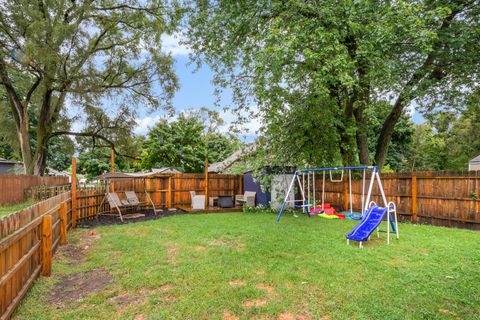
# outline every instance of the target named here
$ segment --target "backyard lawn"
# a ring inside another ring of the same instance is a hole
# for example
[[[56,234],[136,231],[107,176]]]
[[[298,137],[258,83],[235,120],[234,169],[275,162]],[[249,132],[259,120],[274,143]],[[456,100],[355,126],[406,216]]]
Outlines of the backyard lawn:
[[[27,201],[25,202],[16,204],[4,205],[0,205],[0,217],[2,217],[15,212],[19,211],[32,205],[33,203],[33,201]]]
[[[140,223],[84,229],[70,232],[69,245],[61,248],[55,256],[53,275],[49,278],[40,278],[29,292],[14,316],[19,319],[267,319],[479,319],[480,310],[480,234],[474,231],[406,224],[400,224],[400,240],[393,240],[389,246],[382,240],[373,239],[360,250],[357,245],[346,246],[345,234],[354,226],[355,221],[326,220],[315,217],[310,218],[285,216],[276,224],[274,215],[263,213],[227,213],[215,214],[181,215]]]

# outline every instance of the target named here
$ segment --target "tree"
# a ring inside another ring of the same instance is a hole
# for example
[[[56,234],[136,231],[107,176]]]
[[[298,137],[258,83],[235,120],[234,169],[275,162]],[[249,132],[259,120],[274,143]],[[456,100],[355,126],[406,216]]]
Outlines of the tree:
[[[476,97],[470,97],[467,108],[462,112],[440,112],[430,115],[425,124],[417,125],[415,129],[413,148],[413,153],[410,158],[409,165],[412,170],[420,171],[431,170],[466,170],[468,166],[468,161],[480,154],[480,106]]]
[[[92,106],[109,104],[111,108],[133,106],[142,103],[152,108],[169,107],[177,82],[172,70],[172,57],[161,52],[160,34],[173,32],[180,17],[180,10],[171,2],[130,0],[120,1],[49,1],[7,0],[0,3],[0,80],[14,119],[21,156],[27,173],[41,175],[45,169],[50,139],[62,135],[72,135],[91,136],[115,148],[114,144],[104,138],[102,130],[74,132],[61,126],[61,119],[68,118],[65,104],[88,113]],[[35,129],[36,143],[34,148],[29,136],[31,112],[37,114],[38,124]],[[153,92],[152,88],[157,83],[160,91],[160,100]]]
[[[367,107],[381,103],[390,103],[390,112],[383,122],[375,146],[374,162],[380,167],[384,165],[395,126],[410,103],[422,101],[426,107],[434,100],[456,96],[461,97],[472,90],[478,77],[479,61],[478,57],[479,1],[442,1],[398,2],[366,1],[323,1],[309,2],[301,1],[273,2],[224,1],[217,3],[197,0],[189,13],[188,43],[196,53],[195,60],[199,63],[206,62],[215,70],[215,81],[220,88],[232,86],[237,110],[242,111],[252,105],[258,106],[258,113],[265,122],[264,132],[272,142],[279,140],[296,155],[305,154],[303,162],[310,163],[309,155],[319,153],[327,156],[314,161],[331,161],[332,155],[340,153],[343,164],[370,164],[368,131],[365,111]],[[290,141],[284,131],[302,126],[309,130],[326,127],[329,134],[310,146],[298,142],[298,134],[292,134]],[[328,126],[317,124],[319,113],[330,122]],[[275,156],[283,157],[285,147],[273,150]],[[465,92],[452,89],[452,83]],[[335,151],[330,147],[336,143]]]
[[[405,112],[404,112],[395,126],[389,146],[385,163],[390,169],[396,172],[401,171],[411,171],[410,161],[411,161],[415,146],[414,141],[415,127],[411,115]],[[374,159],[376,151],[375,148],[375,143],[378,139],[382,128],[382,126],[390,111],[390,105],[386,103],[377,103],[366,108],[365,111],[366,124],[368,132],[368,140],[370,159]]]
[[[178,168],[186,172],[203,172],[204,168],[205,158],[208,158],[210,162],[222,161],[232,153],[237,148],[239,144],[238,140],[232,135],[223,135],[216,131],[211,131],[207,129],[212,127],[190,113],[181,113],[176,121],[168,122],[162,119],[155,127],[151,129],[144,143],[144,149],[141,158],[142,167],[145,169],[151,169],[155,167],[160,167],[169,166]]]

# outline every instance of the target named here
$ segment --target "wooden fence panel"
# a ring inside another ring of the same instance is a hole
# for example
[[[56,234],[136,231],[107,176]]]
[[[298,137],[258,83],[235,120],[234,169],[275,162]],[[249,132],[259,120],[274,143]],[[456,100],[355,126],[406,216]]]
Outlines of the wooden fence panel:
[[[0,311],[1,319],[8,319],[16,308],[27,291],[43,269],[44,274],[48,274],[51,266],[50,258],[60,244],[60,229],[61,225],[60,210],[62,202],[67,204],[67,221],[71,221],[71,196],[69,191],[64,194],[58,195],[0,219],[1,238],[0,243]],[[49,225],[44,225],[47,221]]]
[[[480,172],[416,172],[412,173],[396,173],[380,174],[385,193],[388,201],[393,201],[397,206],[397,210],[400,215],[415,221],[443,226],[464,227],[475,229],[480,229],[480,196],[478,191],[480,183]],[[333,204],[335,208],[342,210],[349,210],[345,205],[345,196],[350,196],[345,188],[345,182],[332,182],[327,172],[325,182],[325,202]],[[353,175],[352,186],[353,210],[357,212],[361,210],[362,194],[362,175]],[[316,191],[316,198],[317,202],[321,201],[323,175],[318,172],[315,177]],[[379,203],[383,203],[376,183],[372,193],[371,200]],[[371,175],[367,172],[365,186],[365,197],[367,192]],[[345,174],[344,179],[349,179]]]
[[[44,185],[48,186],[59,185],[64,185],[69,183],[68,177],[47,176],[43,177],[39,176],[23,175],[0,175],[0,205],[6,204],[10,204],[22,202],[26,201],[25,194],[25,190],[32,187]]]

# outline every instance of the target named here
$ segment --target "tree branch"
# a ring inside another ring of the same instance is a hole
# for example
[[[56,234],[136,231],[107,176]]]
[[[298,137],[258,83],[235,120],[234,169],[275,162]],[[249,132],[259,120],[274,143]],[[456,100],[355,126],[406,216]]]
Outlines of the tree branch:
[[[116,155],[128,158],[135,160],[142,160],[138,157],[137,157],[121,153],[116,150],[114,142],[109,139],[106,137],[98,133],[98,131],[94,132],[82,132],[60,131],[56,131],[58,132],[54,132],[49,135],[49,139],[55,137],[55,136],[68,135],[72,136],[91,137],[93,138],[95,143],[96,138],[105,142],[108,145],[102,145],[98,146],[94,143],[94,147],[107,147],[113,149],[113,150]]]

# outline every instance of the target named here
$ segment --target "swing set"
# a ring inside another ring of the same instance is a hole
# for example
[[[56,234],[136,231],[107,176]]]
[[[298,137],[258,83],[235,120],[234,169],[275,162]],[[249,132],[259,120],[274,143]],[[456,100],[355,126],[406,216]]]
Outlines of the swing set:
[[[315,214],[322,214],[325,209],[325,186],[327,171],[331,183],[338,183],[344,181],[344,172],[348,171],[349,207],[348,217],[361,222],[346,236],[348,244],[350,239],[359,242],[360,247],[362,247],[362,242],[369,239],[372,232],[376,229],[379,237],[379,227],[385,215],[387,216],[387,243],[390,243],[390,229],[395,233],[398,240],[398,225],[396,207],[393,202],[387,202],[383,187],[378,170],[377,166],[350,166],[346,167],[317,168],[296,170],[290,183],[285,197],[276,220],[279,221],[288,203],[293,203],[295,208],[302,208],[310,218],[311,212]],[[360,213],[353,211],[352,179],[352,170],[362,170],[362,178],[361,211]],[[375,202],[370,201],[375,180],[377,183],[385,207],[379,207]],[[319,211],[317,205],[316,174],[322,173],[321,207]],[[297,183],[300,193],[301,199],[290,200],[290,194],[295,192],[293,188]],[[368,189],[366,189],[366,175],[367,171],[371,173]],[[337,179],[333,175],[338,171],[340,175]]]

